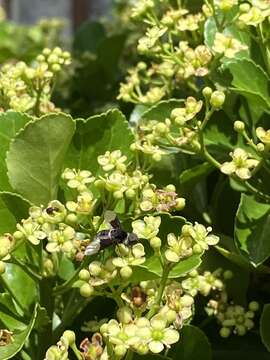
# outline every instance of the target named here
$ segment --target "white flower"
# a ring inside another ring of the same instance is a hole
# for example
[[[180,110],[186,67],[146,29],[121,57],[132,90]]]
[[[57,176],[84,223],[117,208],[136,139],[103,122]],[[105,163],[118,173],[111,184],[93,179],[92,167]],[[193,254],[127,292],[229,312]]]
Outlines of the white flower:
[[[62,179],[67,180],[67,183],[68,187],[76,189],[79,191],[84,190],[86,190],[86,184],[92,183],[95,179],[92,175],[90,171],[84,170],[79,170],[71,169],[67,168],[62,175]]]
[[[127,159],[127,157],[122,155],[122,154],[120,150],[115,150],[111,152],[108,151],[103,155],[98,156],[98,162],[102,167],[105,172],[110,171],[116,168],[116,169],[121,171],[125,171],[126,167],[124,164]]]
[[[133,232],[139,237],[137,238],[146,239],[151,239],[157,235],[159,231],[159,227],[161,223],[161,219],[160,217],[148,216],[149,217],[144,217],[144,220],[136,220],[132,222],[132,224]]]
[[[220,54],[225,54],[223,55],[229,58],[233,58],[237,52],[238,53],[240,51],[248,49],[247,48],[247,46],[242,44],[236,39],[230,36],[227,36],[221,33],[216,33],[216,34],[213,47],[213,51]]]
[[[254,168],[258,165],[259,161],[255,159],[249,157],[249,154],[244,150],[240,148],[238,148],[233,151],[230,155],[232,157],[232,161],[223,163],[220,169],[223,174],[230,175],[235,174],[240,178],[245,180],[250,178],[252,175],[250,169]]]
[[[192,249],[193,241],[191,237],[185,236],[179,237],[177,238],[174,234],[170,233],[167,237],[167,240],[169,248],[165,251],[165,255],[166,259],[170,262],[177,263],[182,258],[193,255],[192,254]]]

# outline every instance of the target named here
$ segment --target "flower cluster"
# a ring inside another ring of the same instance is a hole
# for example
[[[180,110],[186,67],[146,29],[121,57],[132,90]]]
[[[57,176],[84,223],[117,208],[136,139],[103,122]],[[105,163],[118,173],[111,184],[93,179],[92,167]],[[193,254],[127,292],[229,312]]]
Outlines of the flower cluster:
[[[52,50],[45,48],[41,54],[37,56],[32,66],[30,66],[23,62],[19,62],[15,64],[6,64],[1,68],[0,77],[0,107],[4,110],[12,109],[16,111],[27,112],[36,115],[38,115],[57,110],[54,105],[50,100],[52,91],[52,87],[56,79],[56,75],[61,71],[63,67],[70,64],[70,54],[66,51],[62,51],[58,46]]]
[[[232,58],[236,55],[235,54],[243,50],[247,50],[247,46],[243,44],[239,41],[231,36],[222,34],[223,33],[216,33],[214,41],[213,50],[215,53],[219,54],[223,54],[225,57]]]
[[[217,319],[218,323],[222,326],[220,330],[220,336],[225,338],[229,337],[232,333],[241,336],[243,336],[250,330],[254,327],[254,322],[255,312],[259,310],[259,305],[256,301],[252,301],[249,305],[247,311],[243,306],[232,304],[233,303],[228,304],[227,299],[227,294],[222,292],[219,300],[210,300],[208,304],[207,312],[214,315]]]
[[[192,296],[196,296],[199,293],[204,296],[208,296],[212,290],[216,290],[220,291],[224,289],[224,283],[221,278],[222,273],[222,269],[218,269],[212,273],[208,271],[206,271],[202,274],[195,270],[189,273],[189,277],[182,281],[182,286],[185,291]]]
[[[182,259],[190,256],[194,254],[201,254],[211,246],[216,245],[220,239],[216,236],[208,233],[212,231],[212,227],[205,228],[202,224],[195,223],[195,226],[189,225],[184,225],[182,228],[181,234],[178,238],[175,234],[171,233],[167,235],[168,248],[165,252],[165,256],[168,262],[177,263]]]

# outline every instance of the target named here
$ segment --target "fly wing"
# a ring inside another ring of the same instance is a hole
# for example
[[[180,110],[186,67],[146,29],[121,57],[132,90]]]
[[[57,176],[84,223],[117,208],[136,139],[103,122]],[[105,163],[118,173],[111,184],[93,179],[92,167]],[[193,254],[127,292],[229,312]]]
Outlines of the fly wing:
[[[93,255],[98,253],[101,247],[100,240],[99,238],[95,237],[93,241],[86,247],[85,251],[85,255],[89,255],[87,256]]]

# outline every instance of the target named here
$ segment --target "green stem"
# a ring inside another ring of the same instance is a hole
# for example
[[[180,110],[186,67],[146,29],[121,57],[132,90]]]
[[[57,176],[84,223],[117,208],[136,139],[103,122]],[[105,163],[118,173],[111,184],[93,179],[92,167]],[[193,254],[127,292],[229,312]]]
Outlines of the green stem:
[[[81,353],[77,348],[76,344],[74,343],[70,346],[73,352],[78,360],[82,360],[83,359],[83,355]]]
[[[70,289],[70,288],[75,281],[80,271],[81,270],[86,266],[87,266],[90,261],[90,259],[89,257],[85,257],[83,261],[79,267],[77,268],[72,277],[61,285],[57,286],[53,289],[53,294],[56,295],[62,294]]]
[[[132,360],[134,353],[132,351],[128,350],[125,360]]]
[[[162,277],[156,298],[155,303],[148,313],[146,317],[149,319],[154,315],[159,308],[162,298],[164,290],[166,286],[167,280],[170,272],[172,268],[170,264],[166,264],[163,269]]]

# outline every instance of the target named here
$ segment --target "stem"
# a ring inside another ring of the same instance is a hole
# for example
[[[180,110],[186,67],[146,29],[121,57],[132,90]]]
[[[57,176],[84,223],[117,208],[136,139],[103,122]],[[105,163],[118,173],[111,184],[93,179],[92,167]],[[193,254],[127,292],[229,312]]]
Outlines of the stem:
[[[172,267],[170,264],[166,264],[163,269],[163,271],[159,289],[156,297],[155,303],[148,313],[146,317],[149,319],[153,316],[159,307],[161,302],[164,290],[166,286],[167,280]]]
[[[132,360],[133,356],[134,353],[132,351],[128,350],[125,360]]]
[[[82,354],[81,353],[77,348],[76,344],[74,343],[70,346],[73,351],[75,355],[78,360],[82,360],[83,358]]]
[[[75,281],[80,271],[81,270],[89,263],[90,259],[86,257],[85,257],[82,263],[81,264],[73,274],[73,276],[68,280],[61,285],[57,286],[53,289],[53,294],[56,295],[62,294],[70,289],[71,286]]]

